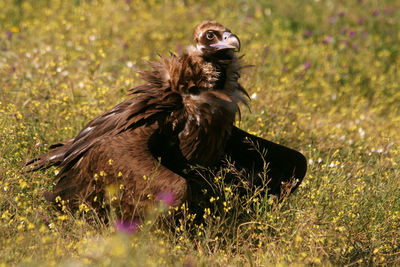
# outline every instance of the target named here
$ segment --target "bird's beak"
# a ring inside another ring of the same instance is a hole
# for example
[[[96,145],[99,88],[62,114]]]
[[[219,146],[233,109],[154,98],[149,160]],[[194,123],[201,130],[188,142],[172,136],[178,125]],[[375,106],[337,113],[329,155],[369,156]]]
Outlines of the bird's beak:
[[[229,32],[224,32],[223,37],[222,35],[222,40],[210,45],[211,47],[215,47],[217,50],[232,49],[236,49],[236,51],[240,51],[240,42],[239,38],[235,35]]]

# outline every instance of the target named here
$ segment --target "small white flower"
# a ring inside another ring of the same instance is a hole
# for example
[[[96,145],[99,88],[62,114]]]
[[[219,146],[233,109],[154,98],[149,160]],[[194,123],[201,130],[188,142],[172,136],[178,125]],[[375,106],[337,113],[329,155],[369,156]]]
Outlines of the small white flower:
[[[255,93],[254,92],[251,96],[251,99],[256,99],[257,98],[257,94]]]
[[[132,68],[133,67],[133,63],[130,61],[129,60],[126,64],[126,65],[128,68]]]
[[[360,129],[359,127],[358,132],[361,138],[362,136],[362,139],[365,135],[365,132],[361,127]]]
[[[375,152],[380,154],[384,152],[384,149],[382,148],[377,148],[379,149],[374,148],[372,149],[371,150],[372,153]]]

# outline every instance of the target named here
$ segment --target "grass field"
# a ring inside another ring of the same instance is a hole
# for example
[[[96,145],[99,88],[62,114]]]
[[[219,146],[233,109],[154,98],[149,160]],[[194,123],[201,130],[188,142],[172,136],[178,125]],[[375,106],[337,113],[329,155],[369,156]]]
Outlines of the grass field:
[[[246,1],[140,0],[68,1],[14,1],[0,0],[0,266],[27,265],[183,266],[356,265],[400,265],[400,3],[396,0],[369,0],[306,1],[296,0]],[[215,183],[221,190],[221,199],[210,199],[210,203],[225,202],[226,210],[206,214],[203,225],[193,225],[189,214],[173,231],[154,226],[155,210],[136,233],[126,233],[112,223],[104,225],[83,207],[79,215],[61,214],[51,209],[42,194],[52,186],[55,169],[26,174],[21,171],[22,162],[45,151],[49,145],[75,135],[91,119],[125,99],[127,90],[140,83],[135,70],[146,68],[143,60],[157,60],[158,54],[167,55],[170,51],[179,52],[192,42],[192,28],[204,19],[215,19],[229,28],[241,38],[244,61],[255,66],[244,71],[241,82],[251,95],[250,110],[243,106],[240,127],[262,137],[301,151],[309,160],[309,168],[303,183],[298,190],[281,204],[274,205],[260,192],[251,194],[245,199],[240,199],[220,180]]]

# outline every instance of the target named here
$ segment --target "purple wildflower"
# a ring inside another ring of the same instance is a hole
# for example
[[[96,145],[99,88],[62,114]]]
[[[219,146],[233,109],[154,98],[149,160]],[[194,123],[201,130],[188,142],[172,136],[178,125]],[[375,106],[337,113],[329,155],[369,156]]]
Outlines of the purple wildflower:
[[[303,69],[306,70],[310,68],[311,66],[311,62],[310,61],[306,61],[303,66]]]
[[[368,36],[368,32],[363,32],[362,35],[363,38],[367,38]]]
[[[329,20],[330,23],[334,23],[335,21],[335,17],[330,17]]]
[[[351,30],[349,33],[349,37],[352,38],[356,37],[355,36],[355,32]]]
[[[345,13],[345,12],[342,11],[338,13],[339,18],[340,17],[344,17]]]
[[[379,12],[376,8],[372,13],[373,16],[377,16],[379,13]]]
[[[117,220],[115,223],[114,227],[116,232],[122,233],[128,235],[130,235],[137,231],[137,230],[140,225],[140,223],[138,219],[134,219],[133,221],[127,221]]]
[[[285,65],[282,69],[283,72],[287,72],[288,70],[288,69]]]
[[[162,202],[166,205],[171,206],[173,203],[175,199],[175,197],[173,193],[171,192],[160,192],[157,196],[157,200],[158,200]]]
[[[358,20],[358,24],[360,24],[360,25],[364,23],[364,19],[363,18],[359,18]]]
[[[11,31],[7,31],[6,33],[6,37],[9,38],[13,37],[12,36],[12,32]]]
[[[326,36],[326,37],[323,41],[324,44],[328,44],[332,42],[333,41],[333,37],[330,35]]]
[[[307,29],[304,34],[306,37],[312,36],[310,35],[312,34],[311,30]]]
[[[390,14],[391,13],[391,9],[390,8],[387,8],[384,10],[384,14]]]

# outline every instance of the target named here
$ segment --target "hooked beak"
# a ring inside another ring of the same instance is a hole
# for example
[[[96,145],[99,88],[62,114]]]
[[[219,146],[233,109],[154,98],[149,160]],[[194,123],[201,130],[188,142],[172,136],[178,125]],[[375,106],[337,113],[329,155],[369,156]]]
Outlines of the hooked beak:
[[[237,52],[241,51],[240,50],[240,42],[239,38],[235,35],[229,32],[224,32],[222,38],[222,40],[217,42],[217,43],[209,45],[212,47],[214,47],[218,50],[231,49],[236,49]]]

